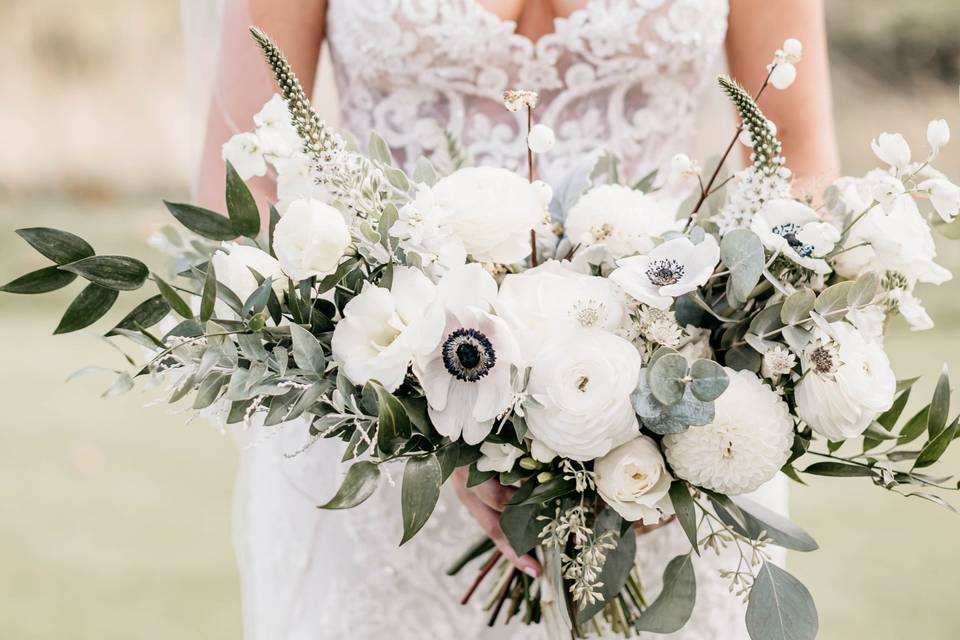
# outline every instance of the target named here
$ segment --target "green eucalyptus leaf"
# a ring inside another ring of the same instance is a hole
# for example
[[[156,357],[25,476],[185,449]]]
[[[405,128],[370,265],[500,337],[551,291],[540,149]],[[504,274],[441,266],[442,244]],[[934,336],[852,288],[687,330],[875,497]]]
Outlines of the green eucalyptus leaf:
[[[668,405],[678,402],[683,396],[686,386],[685,380],[688,369],[686,358],[679,354],[673,354],[667,353],[656,359],[648,369],[648,383],[653,394],[659,402]]]
[[[193,313],[190,306],[179,294],[174,288],[156,274],[154,274],[154,281],[162,296],[172,310],[185,319],[193,318]]]
[[[106,314],[114,304],[119,294],[115,289],[108,289],[92,283],[84,288],[68,307],[54,333],[59,334],[72,332],[88,327]]]
[[[814,310],[829,320],[838,320],[845,314],[848,307],[848,297],[853,289],[854,283],[850,281],[844,281],[826,288],[819,295],[816,299],[814,306]]]
[[[724,360],[726,365],[735,371],[746,370],[758,372],[762,364],[762,355],[749,345],[739,345],[726,351]]]
[[[752,640],[815,640],[819,626],[818,615],[812,598],[807,588],[795,578],[772,563],[764,561],[761,566],[751,589],[745,618],[748,631]]]
[[[757,539],[761,532],[765,532],[767,538],[777,545],[794,551],[809,552],[818,549],[818,544],[809,534],[789,519],[747,498],[740,496],[731,498],[742,514],[750,538]]]
[[[674,557],[667,565],[663,575],[663,588],[656,600],[646,609],[641,614],[635,625],[636,631],[645,631],[662,634],[673,633],[682,628],[690,618],[696,601],[696,577],[694,572],[692,553]]]
[[[950,406],[950,389],[949,374],[946,365],[945,365],[938,379],[935,389],[934,394],[929,407],[927,418],[927,431],[931,440],[937,437],[941,431],[945,428],[948,418]]]
[[[62,265],[74,262],[95,255],[95,251],[85,240],[71,233],[55,229],[42,227],[17,229],[16,233],[33,247],[37,251],[57,264]]]
[[[692,547],[699,555],[698,536],[698,531],[696,515],[696,508],[687,483],[681,480],[675,480],[671,483],[669,494],[677,519]]]
[[[847,305],[852,308],[864,306],[872,302],[876,296],[880,285],[880,276],[875,272],[871,271],[863,274],[854,281],[847,294]]]
[[[290,327],[293,346],[293,358],[300,369],[322,375],[326,366],[326,362],[322,347],[317,339],[309,331],[298,325],[292,323]]]
[[[117,256],[106,255],[102,256],[93,256],[60,266],[61,269],[74,273],[101,287],[117,290],[135,290],[141,287],[149,274],[149,270],[141,261],[124,256]]]
[[[704,402],[712,402],[722,395],[729,385],[729,378],[724,368],[714,361],[705,359],[699,359],[693,363],[690,369],[691,380],[690,390],[697,399]]]
[[[0,287],[0,291],[17,294],[37,294],[51,292],[62,288],[72,283],[77,278],[76,274],[62,270],[58,266],[54,265],[30,272]]]
[[[765,266],[765,257],[763,245],[758,236],[748,229],[734,229],[722,237],[720,245],[721,258],[731,273],[727,291],[732,293],[737,303],[731,305],[736,306],[749,299],[750,294],[759,281]]]
[[[225,197],[229,220],[236,234],[251,238],[255,238],[260,233],[260,215],[255,199],[246,184],[229,161],[226,164],[226,186]]]
[[[336,494],[331,500],[318,508],[325,509],[345,509],[352,508],[360,504],[370,497],[376,489],[379,481],[380,471],[375,463],[368,461],[361,461],[353,464],[348,470],[343,481]]]
[[[814,308],[816,295],[811,289],[805,288],[795,292],[786,298],[781,309],[781,319],[784,324],[794,324],[808,318],[810,313]]]
[[[426,523],[433,511],[439,498],[442,479],[442,470],[436,454],[408,458],[404,470],[401,491],[401,504],[403,527],[402,545],[412,538]]]
[[[233,225],[229,219],[213,211],[188,204],[176,203],[164,201],[165,205],[172,215],[186,228],[199,235],[212,240],[225,241],[236,239],[240,234],[235,230]]]
[[[152,327],[169,314],[170,310],[169,304],[164,300],[163,296],[158,294],[142,302],[129,313],[110,331],[106,334],[107,336],[118,335],[118,331],[123,330],[137,331]]]

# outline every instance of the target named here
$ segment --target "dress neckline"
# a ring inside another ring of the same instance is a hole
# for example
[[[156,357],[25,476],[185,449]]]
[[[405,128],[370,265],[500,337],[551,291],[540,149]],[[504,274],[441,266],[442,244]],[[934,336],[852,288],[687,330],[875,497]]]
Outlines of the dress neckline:
[[[504,18],[476,0],[463,0],[467,3],[472,5],[489,20],[499,23],[509,30],[511,36],[524,42],[526,46],[535,50],[541,41],[556,35],[560,27],[567,22],[578,19],[581,14],[586,14],[595,0],[586,0],[583,6],[577,8],[565,16],[554,16],[552,20],[552,30],[544,33],[535,39],[518,31],[518,21]]]

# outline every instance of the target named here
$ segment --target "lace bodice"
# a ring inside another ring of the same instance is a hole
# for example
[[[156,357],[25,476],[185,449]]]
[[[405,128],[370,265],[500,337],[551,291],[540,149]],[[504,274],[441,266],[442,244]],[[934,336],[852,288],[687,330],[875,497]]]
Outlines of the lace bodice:
[[[327,31],[334,63],[344,125],[362,141],[371,130],[377,131],[402,159],[444,152],[444,127],[463,142],[473,162],[520,169],[525,159],[525,115],[507,113],[502,104],[503,90],[522,88],[541,93],[535,119],[556,130],[556,149],[538,159],[542,178],[557,178],[576,158],[604,146],[620,156],[627,179],[637,178],[674,153],[689,150],[695,129],[694,116],[697,98],[721,49],[726,30],[727,0],[595,0],[554,23],[554,31],[535,42],[516,32],[516,25],[487,10],[475,0],[329,0]]]

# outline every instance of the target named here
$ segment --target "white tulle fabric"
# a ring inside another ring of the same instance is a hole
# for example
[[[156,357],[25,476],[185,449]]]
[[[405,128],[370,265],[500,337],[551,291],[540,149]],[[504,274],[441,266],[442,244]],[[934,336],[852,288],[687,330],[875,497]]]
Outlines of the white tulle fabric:
[[[525,154],[522,131],[526,121],[502,108],[502,90],[519,87],[540,92],[537,119],[555,129],[558,140],[555,150],[539,158],[541,177],[558,177],[583,155],[602,145],[622,157],[621,173],[630,181],[694,144],[697,97],[710,78],[726,32],[726,0],[596,0],[555,23],[555,32],[533,42],[473,0],[328,0],[327,28],[345,126],[361,141],[371,129],[380,133],[402,160],[444,153],[443,127],[463,141],[473,163],[521,168]],[[479,593],[467,607],[458,603],[476,572],[471,566],[454,579],[444,575],[445,568],[481,534],[450,491],[445,493],[427,527],[400,549],[399,468],[383,481],[381,490],[358,509],[334,512],[316,509],[334,493],[342,473],[340,442],[321,441],[301,452],[308,438],[305,425],[298,422],[278,428],[250,427],[240,435],[242,456],[235,501],[235,540],[243,588],[246,640],[397,640],[456,637],[462,640],[547,640],[544,629],[515,624],[488,629]],[[640,635],[641,639],[744,640],[743,607],[717,571],[737,566],[737,556],[706,554],[697,563],[697,604],[691,622],[676,635]],[[652,600],[660,590],[662,570],[670,559],[690,548],[678,526],[670,526],[639,538],[637,559],[647,597]],[[780,477],[754,496],[773,509],[786,510],[786,483]]]

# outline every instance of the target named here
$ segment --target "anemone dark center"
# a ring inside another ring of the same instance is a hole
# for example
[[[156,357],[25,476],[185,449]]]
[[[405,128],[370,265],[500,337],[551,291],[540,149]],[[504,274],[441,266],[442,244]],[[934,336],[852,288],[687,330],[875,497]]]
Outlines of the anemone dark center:
[[[685,266],[672,258],[663,258],[652,261],[645,272],[648,278],[653,285],[659,287],[675,284],[680,281],[684,274],[685,270]]]
[[[444,342],[441,350],[443,363],[449,374],[461,381],[473,382],[479,380],[489,373],[496,363],[496,354],[492,344],[485,334],[475,329],[469,328],[461,328],[449,334]]]
[[[773,233],[785,239],[790,247],[796,251],[796,253],[802,257],[809,257],[813,252],[813,246],[802,242],[798,237],[801,230],[800,224],[792,223],[787,223],[776,226],[772,229]]]

